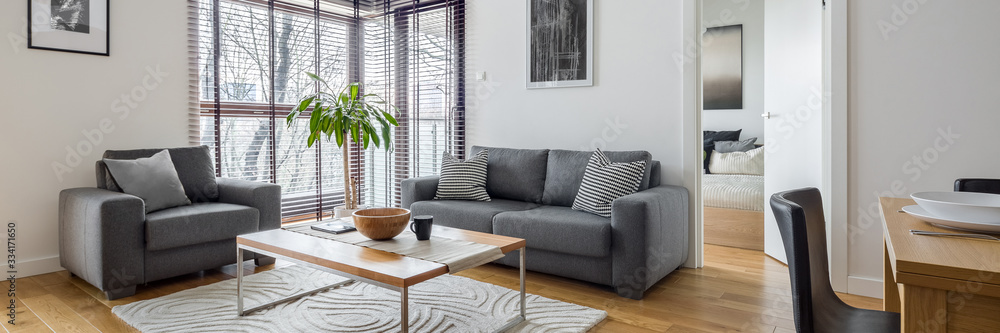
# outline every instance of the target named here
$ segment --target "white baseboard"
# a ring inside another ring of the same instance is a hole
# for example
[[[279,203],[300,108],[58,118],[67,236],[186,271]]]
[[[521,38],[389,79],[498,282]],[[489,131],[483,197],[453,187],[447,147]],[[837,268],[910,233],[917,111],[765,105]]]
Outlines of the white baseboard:
[[[49,273],[64,270],[61,266],[59,256],[53,256],[42,258],[17,262],[15,267],[17,272],[17,278],[20,278]]]
[[[884,282],[880,279],[877,279],[865,277],[853,276],[848,276],[848,293],[852,294],[881,299],[883,290],[882,287]]]

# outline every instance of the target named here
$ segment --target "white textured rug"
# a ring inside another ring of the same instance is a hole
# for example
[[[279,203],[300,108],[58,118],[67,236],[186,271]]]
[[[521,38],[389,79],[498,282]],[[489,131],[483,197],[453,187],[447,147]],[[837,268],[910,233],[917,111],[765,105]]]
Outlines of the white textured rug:
[[[236,280],[232,279],[156,298],[113,307],[112,312],[134,327],[144,332],[399,332],[399,293],[375,286],[357,282],[240,317],[236,315]],[[462,277],[445,275],[409,288],[410,332],[492,332],[516,316],[519,306],[519,292]],[[251,275],[244,278],[244,305],[248,308],[307,290],[311,290],[341,281],[345,278],[301,266],[292,266]],[[607,312],[528,294],[527,321],[510,332],[585,332],[604,319]]]

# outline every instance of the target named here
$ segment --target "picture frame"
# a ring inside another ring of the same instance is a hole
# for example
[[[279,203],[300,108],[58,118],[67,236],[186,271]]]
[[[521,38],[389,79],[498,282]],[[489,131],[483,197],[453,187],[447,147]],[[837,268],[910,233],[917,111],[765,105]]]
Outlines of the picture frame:
[[[702,48],[702,58],[703,110],[744,110],[744,83],[743,24],[731,25],[707,28],[703,33]]]
[[[527,10],[526,86],[528,89],[594,86],[594,0],[527,0]]]
[[[110,0],[28,0],[28,48],[32,49],[56,51],[105,56],[110,56]]]

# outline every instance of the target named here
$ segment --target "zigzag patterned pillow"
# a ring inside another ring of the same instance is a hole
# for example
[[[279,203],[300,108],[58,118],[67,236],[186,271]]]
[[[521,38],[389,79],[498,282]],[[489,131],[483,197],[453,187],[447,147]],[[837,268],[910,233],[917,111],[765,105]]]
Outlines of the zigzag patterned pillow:
[[[435,198],[435,200],[461,200],[490,201],[491,199],[485,189],[487,176],[488,150],[484,149],[473,157],[464,161],[460,161],[449,153],[444,153],[441,168],[441,174]]]
[[[616,199],[636,192],[643,177],[646,161],[640,161],[621,163],[612,163],[599,148],[590,159],[579,191],[571,209],[589,212],[607,218],[611,218],[611,204]]]

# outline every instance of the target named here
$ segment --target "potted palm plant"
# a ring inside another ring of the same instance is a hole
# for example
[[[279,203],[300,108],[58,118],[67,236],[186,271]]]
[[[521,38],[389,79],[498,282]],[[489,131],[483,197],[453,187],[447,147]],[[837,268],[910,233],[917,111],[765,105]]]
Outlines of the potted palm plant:
[[[327,82],[314,74],[306,73],[312,80],[321,83],[321,91],[303,97],[287,117],[287,124],[290,128],[296,121],[308,119],[302,115],[311,111],[308,117],[309,125],[308,147],[311,147],[325,136],[329,142],[335,142],[342,150],[345,197],[345,206],[335,208],[336,218],[347,217],[358,210],[359,197],[355,190],[355,180],[350,175],[349,167],[350,163],[349,140],[367,149],[371,143],[376,147],[384,146],[387,152],[393,150],[391,126],[398,126],[398,122],[391,112],[387,112],[386,108],[396,113],[396,108],[377,95],[373,94],[363,94],[363,85],[357,82],[348,84],[338,91],[331,89]]]

